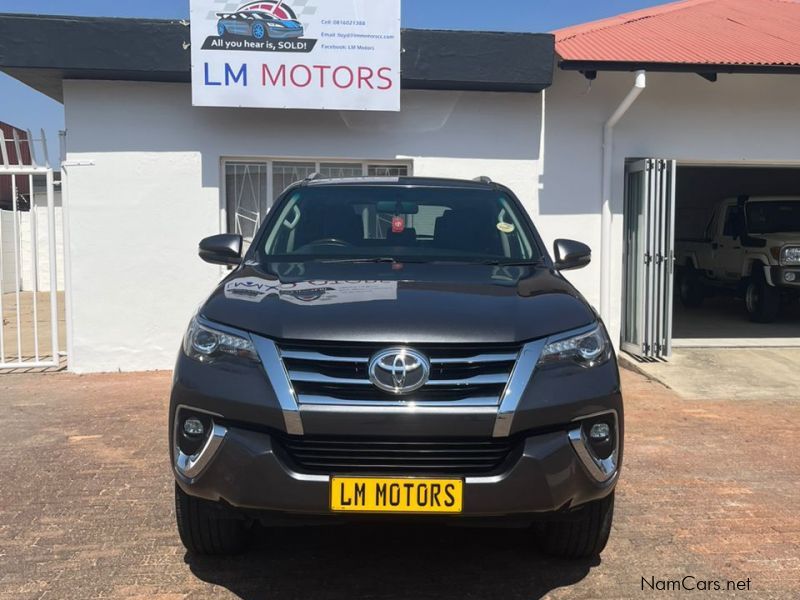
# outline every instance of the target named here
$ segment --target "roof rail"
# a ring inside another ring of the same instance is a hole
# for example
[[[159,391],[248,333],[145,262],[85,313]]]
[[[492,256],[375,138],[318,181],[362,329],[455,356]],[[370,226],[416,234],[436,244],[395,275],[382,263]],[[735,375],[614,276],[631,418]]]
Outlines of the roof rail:
[[[303,180],[306,181],[314,181],[322,178],[321,173],[317,172],[313,172]]]
[[[492,184],[493,182],[491,178],[487,176],[481,176],[474,178],[473,181],[485,184]]]

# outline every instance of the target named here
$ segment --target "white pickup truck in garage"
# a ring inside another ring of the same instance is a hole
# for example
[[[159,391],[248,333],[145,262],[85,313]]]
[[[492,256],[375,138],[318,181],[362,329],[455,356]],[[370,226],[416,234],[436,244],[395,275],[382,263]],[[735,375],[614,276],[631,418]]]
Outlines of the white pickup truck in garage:
[[[796,301],[800,296],[800,197],[755,197],[742,196],[723,200],[718,204],[701,240],[676,240],[677,279],[681,300],[686,307],[698,307],[706,297],[715,294],[735,294],[744,298],[747,310],[752,320],[765,323],[773,321],[779,316],[782,300]]]

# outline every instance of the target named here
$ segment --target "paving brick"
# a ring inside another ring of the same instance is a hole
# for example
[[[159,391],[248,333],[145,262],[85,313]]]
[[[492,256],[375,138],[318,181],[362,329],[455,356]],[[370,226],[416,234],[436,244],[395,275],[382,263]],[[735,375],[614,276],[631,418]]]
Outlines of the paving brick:
[[[263,534],[251,553],[236,559],[199,559],[186,556],[175,531],[166,430],[169,373],[77,377],[69,374],[0,375],[0,406],[3,429],[0,446],[0,600],[41,599],[145,598],[162,600],[220,598],[338,599],[573,599],[671,597],[667,592],[641,592],[641,578],[674,579],[689,575],[702,579],[751,579],[751,590],[720,594],[684,593],[673,597],[800,598],[800,523],[796,510],[800,489],[800,463],[796,451],[800,418],[800,402],[781,398],[731,402],[682,399],[637,375],[623,371],[626,400],[626,454],[611,542],[600,561],[564,562],[537,555],[529,532],[412,527],[395,525],[274,530]]]

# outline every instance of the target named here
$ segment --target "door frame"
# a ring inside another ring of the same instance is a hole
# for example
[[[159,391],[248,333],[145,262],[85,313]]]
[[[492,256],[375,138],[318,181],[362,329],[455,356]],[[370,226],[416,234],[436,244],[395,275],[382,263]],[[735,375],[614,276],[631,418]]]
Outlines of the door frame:
[[[800,337],[721,338],[695,338],[682,337],[673,339],[672,348],[800,348]],[[692,158],[690,159],[676,159],[676,168],[689,167],[750,169],[789,169],[800,170],[800,160],[721,160]]]
[[[668,359],[672,352],[672,334],[675,246],[675,221],[677,161],[669,159],[639,158],[625,160],[623,195],[623,248],[621,336],[620,345],[625,352],[647,359]],[[633,199],[630,193],[631,175],[642,174],[642,182],[636,202],[640,204],[636,210],[637,225],[633,233],[636,237],[636,258],[631,255],[630,243],[631,209]],[[629,280],[632,266],[637,270],[637,289],[629,289]],[[633,327],[629,318],[634,310]]]

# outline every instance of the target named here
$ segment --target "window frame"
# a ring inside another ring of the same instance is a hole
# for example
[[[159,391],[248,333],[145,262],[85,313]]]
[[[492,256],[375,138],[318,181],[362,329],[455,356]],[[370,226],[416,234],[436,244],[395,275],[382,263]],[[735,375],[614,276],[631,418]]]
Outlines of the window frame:
[[[370,167],[389,168],[406,167],[408,176],[413,176],[414,160],[404,159],[377,159],[335,158],[271,156],[225,156],[220,158],[220,171],[219,200],[220,216],[219,225],[221,233],[237,233],[229,230],[227,166],[231,164],[241,164],[266,165],[267,192],[268,204],[266,213],[261,216],[261,225],[266,219],[280,195],[275,193],[274,186],[274,163],[314,163],[315,172],[320,172],[323,165],[352,165],[359,163],[362,169],[362,177],[368,177]]]
[[[721,237],[733,238],[734,239],[738,237],[737,226],[742,213],[741,208],[737,205],[729,205],[725,211],[723,220]]]

